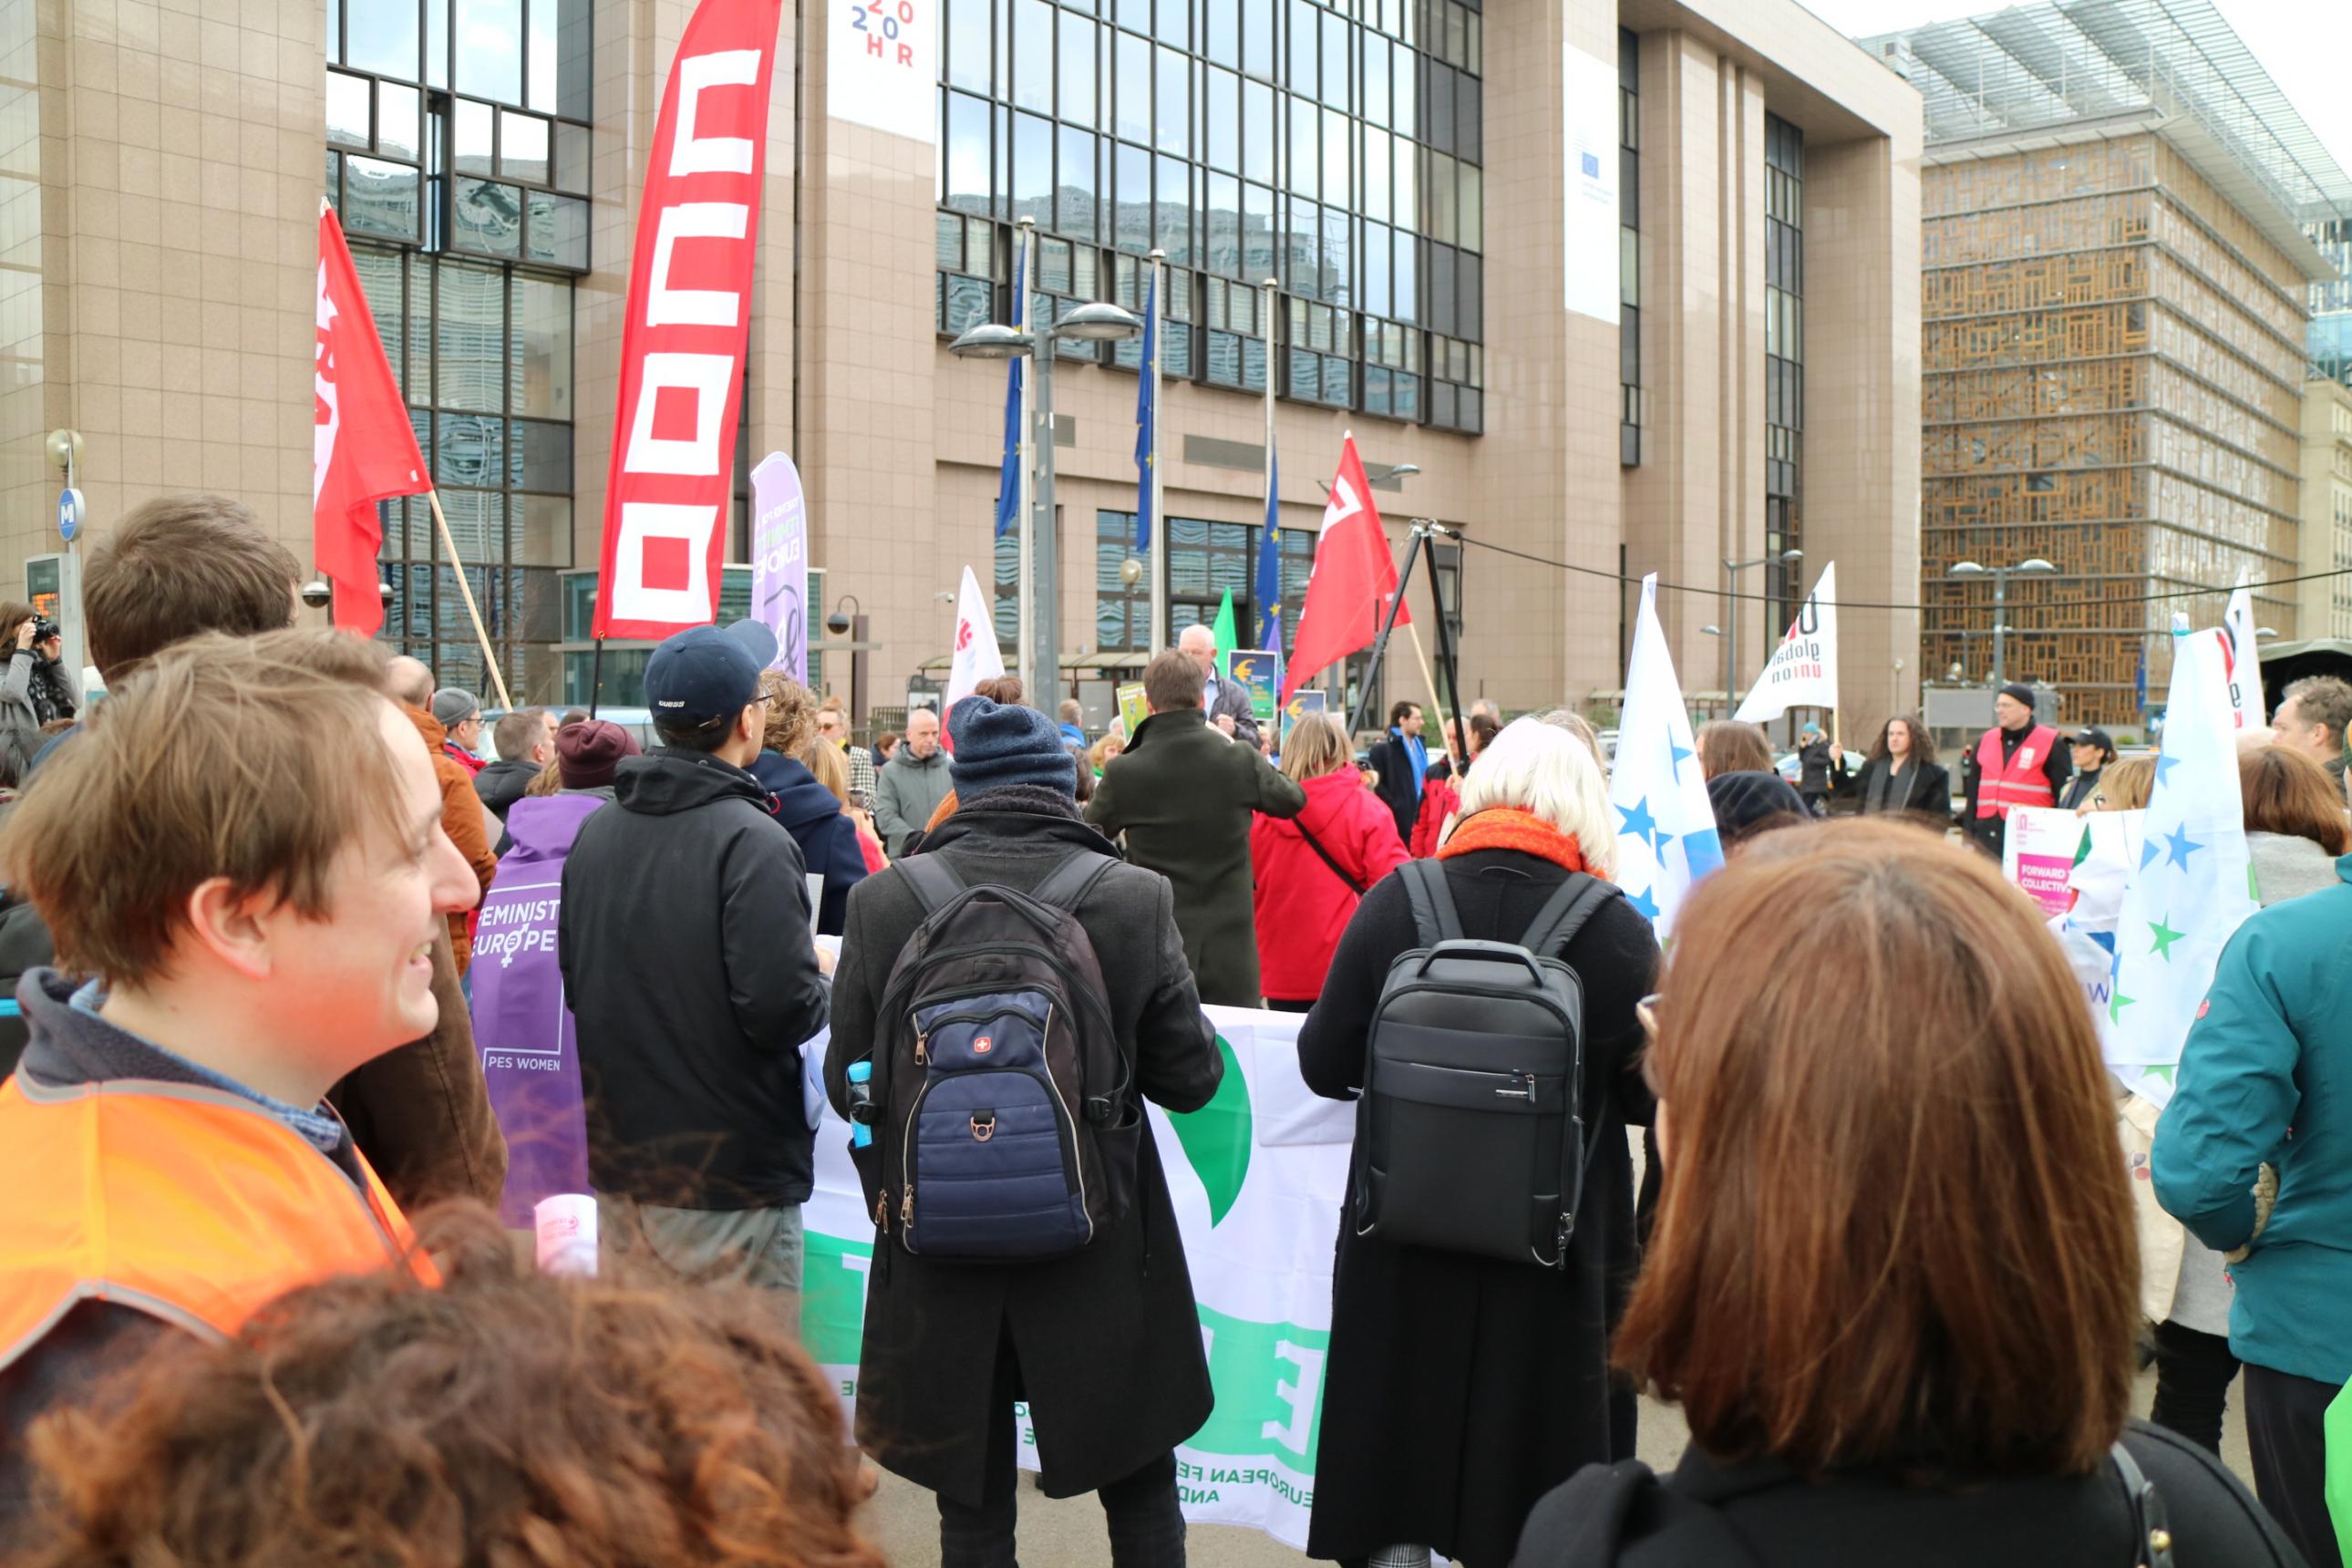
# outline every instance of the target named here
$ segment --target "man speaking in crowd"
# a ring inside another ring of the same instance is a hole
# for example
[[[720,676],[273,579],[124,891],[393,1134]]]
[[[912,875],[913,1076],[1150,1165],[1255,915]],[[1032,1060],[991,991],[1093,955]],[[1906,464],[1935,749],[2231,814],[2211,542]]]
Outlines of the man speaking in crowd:
[[[1181,633],[1178,647],[1201,670],[1204,680],[1201,706],[1212,726],[1255,751],[1259,745],[1259,732],[1247,690],[1222,679],[1217,668],[1217,649],[1213,628],[1196,623]]]
[[[1252,746],[1237,745],[1212,731],[1202,706],[1202,679],[1198,661],[1180,649],[1157,656],[1145,672],[1144,688],[1150,714],[1120,756],[1110,762],[1087,810],[1087,819],[1110,836],[1124,834],[1130,861],[1167,876],[1172,887],[1175,917],[1202,1002],[1255,1008],[1261,1000],[1249,838],[1255,811],[1278,818],[1295,817],[1307,805],[1302,786],[1275,770]]]
[[[2055,730],[2035,721],[2033,689],[2015,682],[2004,686],[1995,699],[1996,725],[1985,731],[1964,763],[1965,795],[1964,817],[1971,839],[1997,859],[2002,856],[2009,812],[2021,807],[2054,807],[2073,768]]]
[[[949,760],[940,748],[940,718],[927,709],[918,709],[909,712],[902,742],[887,763],[879,770],[875,789],[875,817],[887,852],[894,858],[905,853],[908,840],[926,828],[930,818],[953,787]]]
[[[800,1289],[803,1244],[800,1207],[812,1194],[814,1133],[803,1106],[801,1047],[828,1023],[828,961],[814,950],[803,859],[792,834],[767,811],[768,793],[747,770],[761,748],[767,710],[759,679],[777,651],[772,631],[749,619],[726,629],[697,626],[667,638],[649,656],[644,684],[660,748],[616,767],[614,806],[599,810],[582,826],[563,871],[557,957],[573,1014],[587,1104],[591,1179],[605,1206],[607,1239],[637,1238],[682,1279],[734,1280],[786,1292]]]
[[[1388,735],[1371,748],[1369,760],[1379,779],[1375,791],[1395,817],[1401,840],[1410,845],[1424,790],[1429,763],[1426,744],[1422,738],[1424,721],[1422,707],[1408,700],[1399,700],[1390,709]]]

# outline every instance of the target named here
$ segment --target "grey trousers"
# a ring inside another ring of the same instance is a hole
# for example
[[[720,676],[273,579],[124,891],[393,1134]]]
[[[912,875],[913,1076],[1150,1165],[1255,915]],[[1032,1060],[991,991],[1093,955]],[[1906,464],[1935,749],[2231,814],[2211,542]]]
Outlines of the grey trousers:
[[[802,1287],[804,1244],[802,1212],[798,1205],[726,1211],[690,1210],[626,1203],[599,1196],[599,1222],[604,1244],[615,1251],[648,1256],[685,1283],[727,1281],[797,1295]]]

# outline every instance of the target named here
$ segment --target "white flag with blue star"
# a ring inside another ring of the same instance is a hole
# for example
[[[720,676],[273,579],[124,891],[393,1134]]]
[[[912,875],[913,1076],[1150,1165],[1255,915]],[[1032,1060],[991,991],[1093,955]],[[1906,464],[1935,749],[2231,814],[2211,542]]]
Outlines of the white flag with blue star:
[[[2132,860],[2116,931],[2115,979],[2104,1030],[2107,1061],[2126,1084],[2160,1106],[2168,1100],[2182,1045],[2212,982],[2217,959],[2231,934],[2256,908],[2244,823],[2223,634],[2208,630],[2174,635],[2174,662],[2156,780],[2138,850]]]
[[[1679,684],[1654,609],[1656,575],[1645,576],[1628,668],[1611,785],[1611,803],[1617,819],[1616,880],[1632,904],[1651,920],[1662,943],[1669,936],[1675,913],[1692,885],[1723,864],[1722,851]]]

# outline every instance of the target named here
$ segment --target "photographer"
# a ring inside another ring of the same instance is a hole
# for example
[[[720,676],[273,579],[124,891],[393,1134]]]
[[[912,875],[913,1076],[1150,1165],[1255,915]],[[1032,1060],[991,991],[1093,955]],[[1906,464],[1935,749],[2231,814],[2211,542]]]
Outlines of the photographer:
[[[75,720],[81,705],[79,685],[61,662],[62,638],[58,624],[37,616],[31,605],[19,603],[0,605],[0,647],[7,648],[5,676],[0,676],[0,763],[11,782],[21,781],[44,741],[43,726],[57,720]]]

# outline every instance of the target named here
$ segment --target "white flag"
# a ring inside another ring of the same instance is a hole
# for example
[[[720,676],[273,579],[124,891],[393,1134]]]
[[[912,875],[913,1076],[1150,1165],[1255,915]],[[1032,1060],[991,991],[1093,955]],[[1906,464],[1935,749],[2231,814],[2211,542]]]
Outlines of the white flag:
[[[1630,659],[1611,784],[1611,803],[1618,817],[1616,880],[1632,904],[1651,920],[1662,942],[1670,933],[1673,919],[1692,885],[1724,863],[1722,851],[1679,684],[1654,611],[1655,574],[1645,576]]]
[[[2226,609],[2222,631],[2229,692],[2236,730],[2263,729],[2266,719],[2254,613],[2248,584],[2249,572],[2242,567]]]
[[[1792,707],[1822,708],[1834,713],[1838,706],[1837,650],[1834,562],[1826,564],[1814,588],[1734,717],[1739,721],[1754,723],[1782,716]]]
[[[2221,633],[2178,633],[2156,782],[2116,922],[2115,979],[2105,1030],[2107,1060],[2125,1082],[2160,1106],[2168,1100],[2183,1042],[2211,983],[2217,959],[2231,936],[2255,909]]]
[[[940,715],[942,724],[957,702],[971,695],[979,682],[1002,677],[1004,671],[989,599],[985,597],[971,568],[962,570],[951,663]]]

